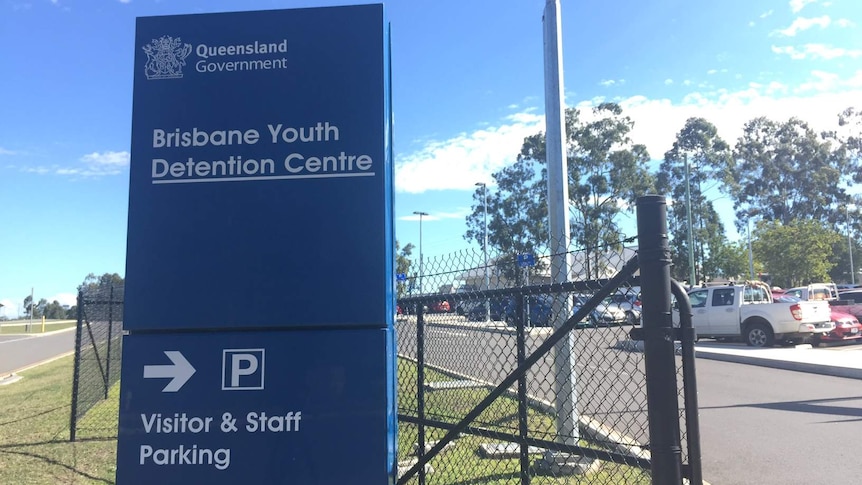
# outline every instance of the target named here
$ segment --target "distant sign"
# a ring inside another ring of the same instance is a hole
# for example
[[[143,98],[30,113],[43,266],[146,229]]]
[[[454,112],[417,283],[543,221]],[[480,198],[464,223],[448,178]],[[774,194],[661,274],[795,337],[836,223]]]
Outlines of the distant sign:
[[[397,273],[396,276],[396,280],[399,281],[407,281],[407,275],[404,273]]]
[[[522,254],[518,254],[517,257],[518,267],[531,267],[535,265],[534,255],[530,253],[524,253]]]

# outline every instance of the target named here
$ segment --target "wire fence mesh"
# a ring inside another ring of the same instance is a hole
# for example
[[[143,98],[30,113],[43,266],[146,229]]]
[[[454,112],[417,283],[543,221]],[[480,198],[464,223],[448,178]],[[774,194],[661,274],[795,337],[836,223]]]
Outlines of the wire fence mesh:
[[[121,366],[124,287],[113,285],[97,285],[80,288],[78,298],[78,318],[76,334],[72,405],[70,421],[70,440],[99,437],[116,437],[118,420],[118,390]]]
[[[571,284],[555,286],[551,254],[496,255],[486,259],[485,253],[465,251],[428,260],[399,285],[397,328],[398,343],[400,483],[650,483],[650,443],[643,346],[629,337],[629,331],[640,325],[640,290],[637,276],[613,279],[636,253],[621,243],[607,248],[571,251],[566,256]],[[574,316],[581,317],[549,352],[533,356],[561,325]],[[434,444],[465,419],[469,421],[460,435],[435,453]],[[476,407],[519,369],[524,372],[486,407]],[[679,384],[680,423],[684,423],[683,385]],[[536,362],[528,367],[522,366],[529,358]],[[682,372],[681,360],[677,359],[678,374]],[[679,376],[666,376],[681,383]],[[430,449],[434,457],[424,457]]]

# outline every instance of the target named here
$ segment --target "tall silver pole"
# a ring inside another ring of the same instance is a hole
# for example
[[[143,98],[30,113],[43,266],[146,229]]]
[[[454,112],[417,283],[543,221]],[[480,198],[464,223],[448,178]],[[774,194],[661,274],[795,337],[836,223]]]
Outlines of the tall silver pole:
[[[849,212],[849,206],[845,206],[846,216],[847,214],[848,238],[848,245],[849,257],[851,280],[851,285],[855,285],[855,277],[853,259],[852,236],[850,219]]]
[[[570,241],[568,181],[565,145],[565,115],[562,58],[562,38],[559,0],[546,0],[543,17],[544,65],[546,129],[546,152],[548,168],[548,198],[552,280],[557,283],[566,283],[569,279],[571,265],[568,252]],[[563,443],[575,445],[579,440],[575,368],[573,351],[574,337],[570,331],[568,338],[561,339],[555,348],[555,366],[556,424],[558,437]],[[561,327],[572,313],[572,303],[566,294],[557,294],[553,303],[554,328]]]
[[[422,246],[422,224],[423,216],[427,216],[429,213],[418,211],[414,211],[413,214],[415,215],[419,215],[419,251],[420,255],[419,276],[419,290],[420,294],[424,293],[423,283],[424,265],[424,260]]]
[[[482,182],[477,182],[475,186],[481,186],[483,190],[483,215],[484,223],[483,242],[484,264],[484,269],[485,289],[486,291],[490,289],[490,285],[488,263],[488,223],[487,218],[488,214],[487,199],[487,185]],[[486,298],[485,305],[485,321],[490,322],[490,300]]]
[[[753,254],[752,250],[751,227],[751,221],[749,216],[748,223],[748,256],[749,260],[750,280],[754,282],[754,273]]]
[[[696,286],[696,278],[694,264],[693,239],[691,202],[690,187],[690,172],[687,154],[684,157],[686,192],[686,203],[688,238],[688,250],[690,273],[689,286],[692,287]]]
[[[34,295],[34,290],[31,286],[31,300],[29,312],[29,319],[26,331],[28,334],[31,330],[33,316],[33,312],[35,308]]]

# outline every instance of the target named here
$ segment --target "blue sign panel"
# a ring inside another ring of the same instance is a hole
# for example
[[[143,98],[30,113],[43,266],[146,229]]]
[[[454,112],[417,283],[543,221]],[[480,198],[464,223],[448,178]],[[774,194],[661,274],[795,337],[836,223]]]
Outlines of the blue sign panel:
[[[388,42],[382,4],[359,6],[138,18],[135,49],[134,98],[124,326],[128,330],[152,330],[340,326],[383,328],[391,324],[393,309],[392,167],[389,142]]]
[[[128,335],[124,340],[118,452],[117,484],[124,485],[149,485],[161,483],[232,484],[289,483],[327,485],[389,483],[393,476],[395,415],[392,372],[384,352],[368,353],[366,349],[392,348],[392,329],[356,329],[334,331],[302,330]],[[325,332],[325,345],[319,345]]]
[[[535,265],[535,261],[533,253],[523,253],[517,255],[517,261],[519,267],[530,267]]]

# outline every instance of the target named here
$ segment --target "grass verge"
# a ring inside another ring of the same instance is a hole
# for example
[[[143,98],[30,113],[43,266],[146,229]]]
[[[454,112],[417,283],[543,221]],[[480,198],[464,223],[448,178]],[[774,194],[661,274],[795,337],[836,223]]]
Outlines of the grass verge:
[[[77,324],[75,320],[59,320],[55,321],[49,320],[45,323],[43,333],[43,326],[41,320],[34,320],[31,324],[26,321],[19,321],[3,322],[0,326],[0,335],[17,334],[37,334],[44,333],[71,328],[74,328]],[[27,329],[29,325],[29,333]]]
[[[14,384],[0,387],[0,484],[21,485],[92,484],[113,484],[115,472],[116,432],[116,413],[113,419],[114,433],[99,433],[103,436],[112,434],[115,438],[98,438],[94,432],[79,431],[80,442],[69,442],[73,356],[68,356],[21,373],[23,379]],[[86,430],[87,419],[112,412],[102,405],[92,409],[82,421],[81,429]],[[114,398],[114,410],[118,401]]]

